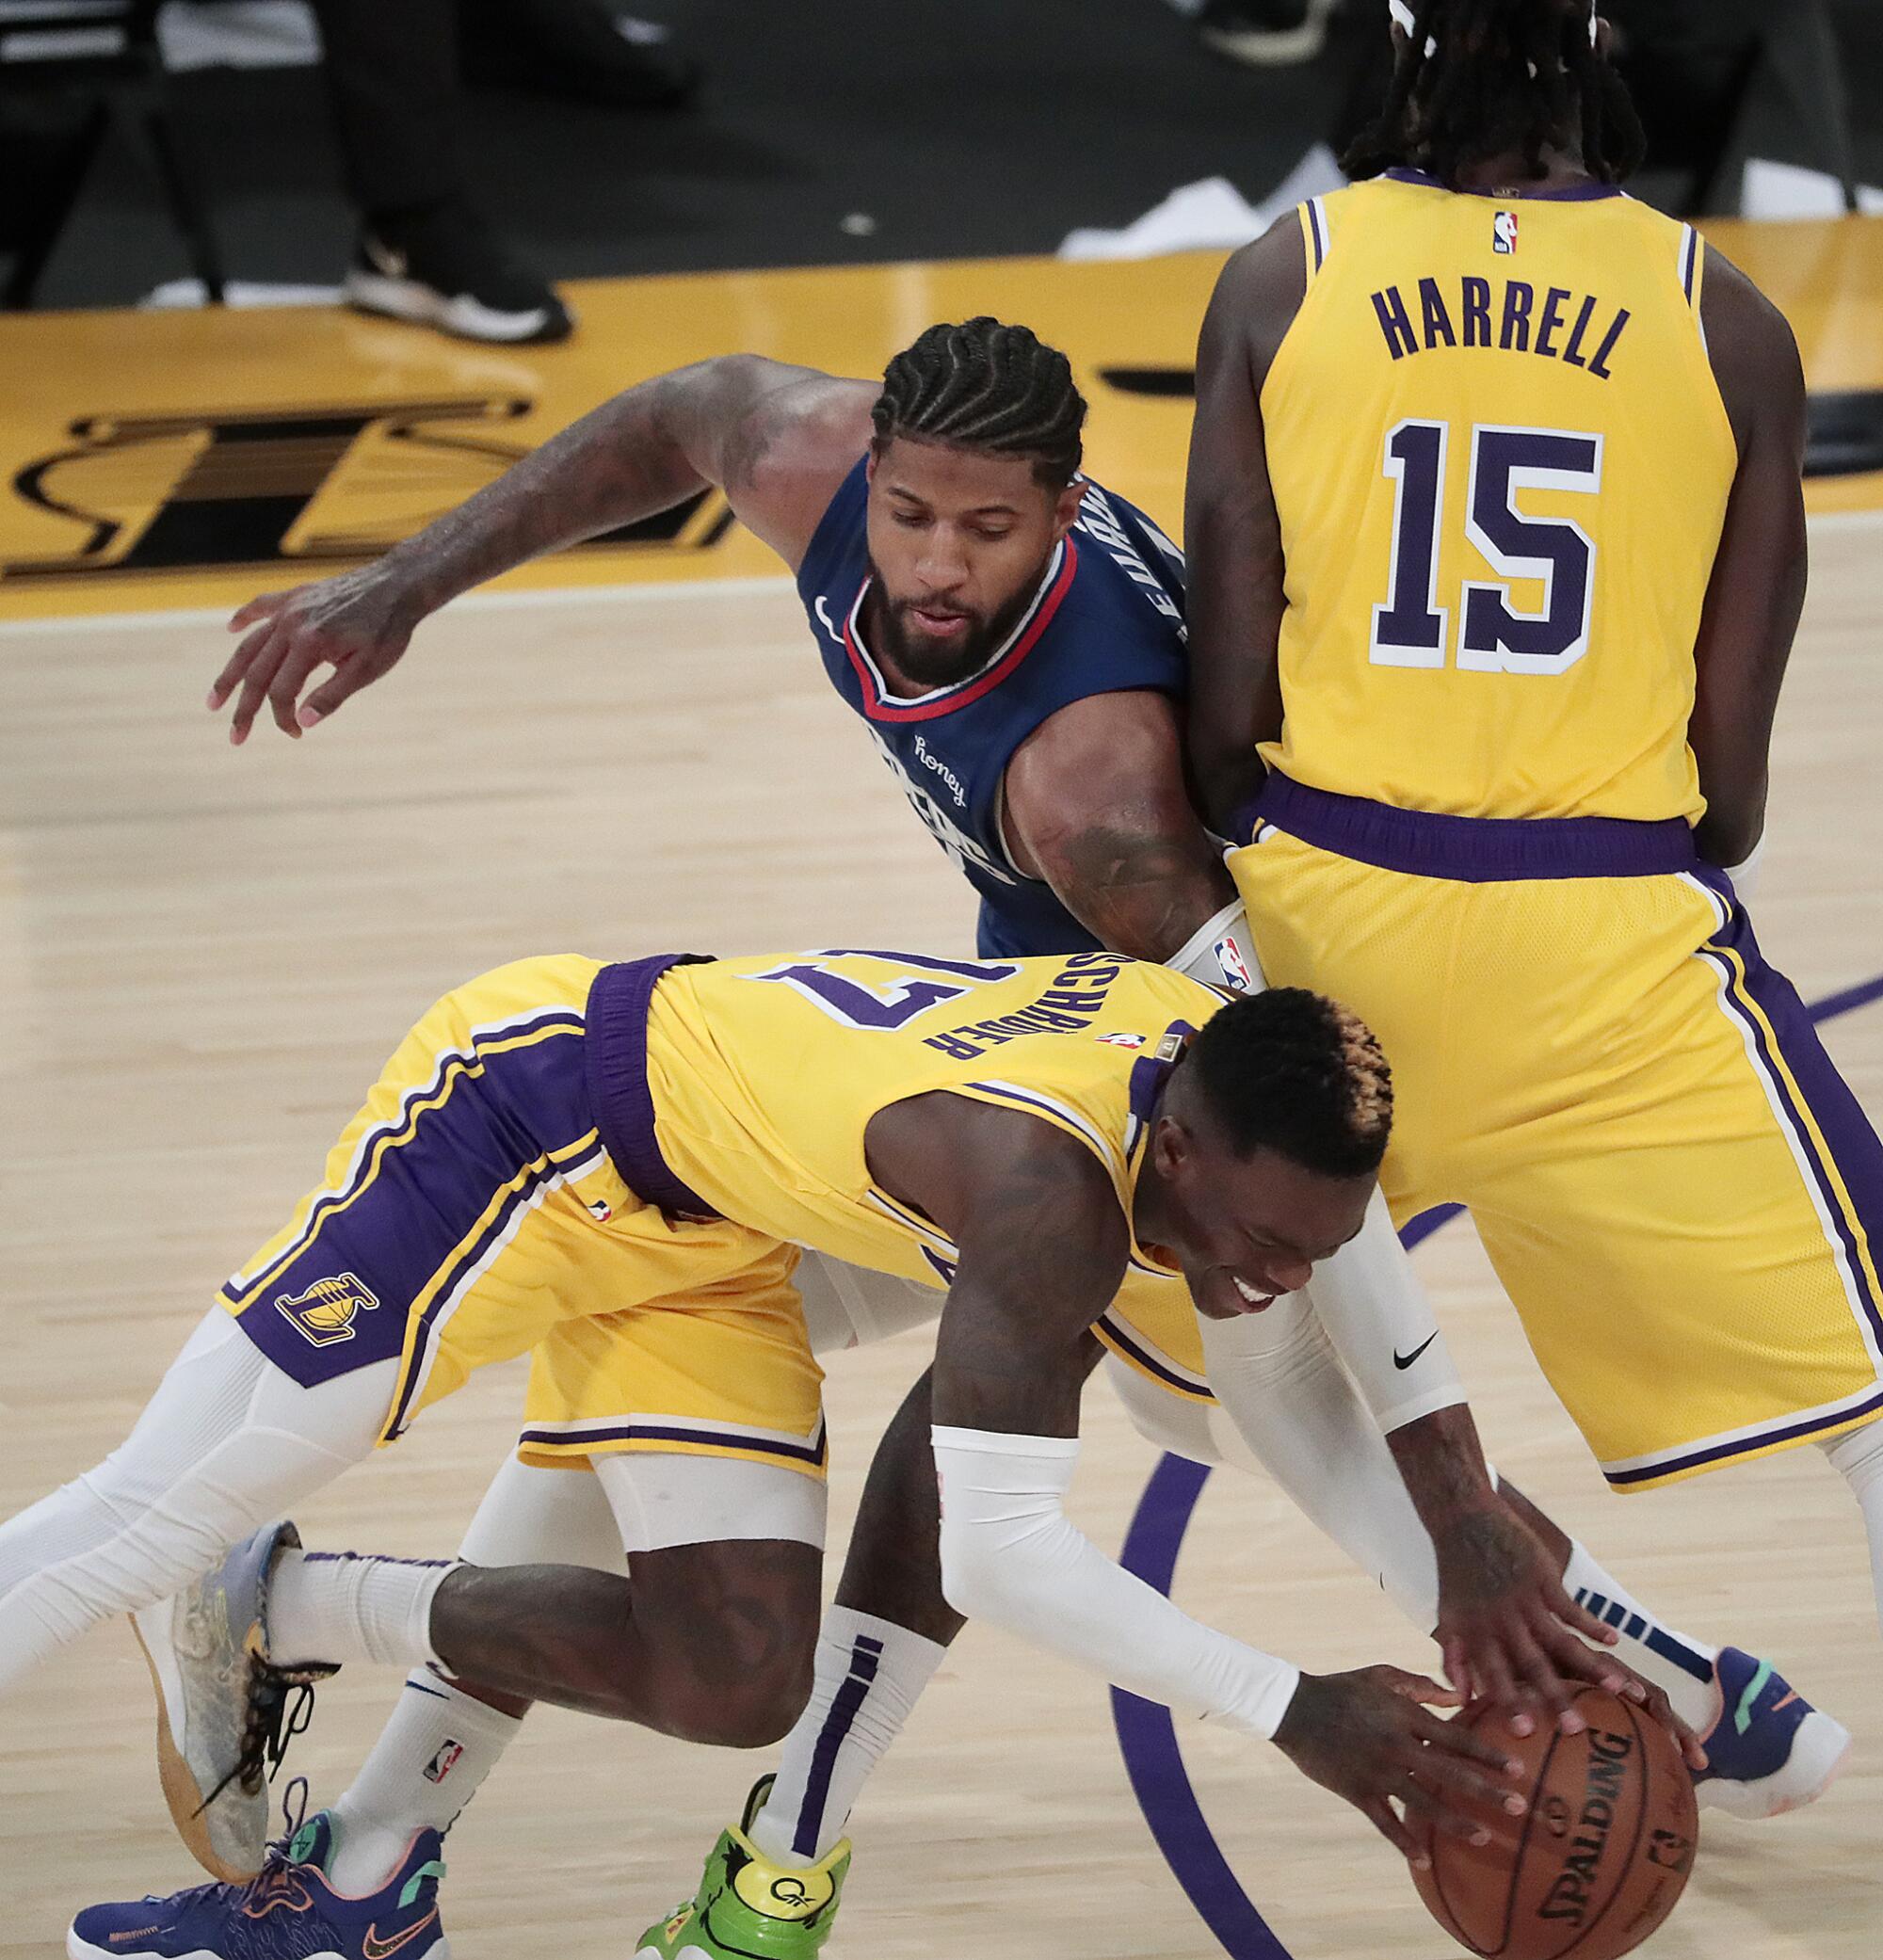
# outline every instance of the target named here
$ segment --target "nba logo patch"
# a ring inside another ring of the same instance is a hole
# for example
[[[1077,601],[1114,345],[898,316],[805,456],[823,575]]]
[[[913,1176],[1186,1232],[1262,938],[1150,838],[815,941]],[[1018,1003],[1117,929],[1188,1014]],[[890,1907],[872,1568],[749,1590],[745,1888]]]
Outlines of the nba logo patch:
[[[1495,214],[1493,221],[1493,251],[1500,255],[1515,255],[1517,249],[1519,220],[1516,213],[1508,211],[1500,211]]]
[[[1125,1032],[1114,1032],[1101,1035],[1096,1037],[1102,1044],[1132,1050],[1142,1049],[1146,1044],[1146,1037],[1140,1035]]]
[[[1215,942],[1214,953],[1228,983],[1241,992],[1252,992],[1254,988],[1252,977],[1232,938],[1226,938]]]
[[[447,1740],[422,1772],[425,1777],[435,1784],[442,1784],[464,1753],[462,1745],[454,1740]]]
[[[312,1345],[323,1347],[354,1338],[356,1319],[361,1311],[377,1309],[381,1303],[355,1275],[345,1273],[317,1281],[299,1295],[277,1297],[275,1307]]]

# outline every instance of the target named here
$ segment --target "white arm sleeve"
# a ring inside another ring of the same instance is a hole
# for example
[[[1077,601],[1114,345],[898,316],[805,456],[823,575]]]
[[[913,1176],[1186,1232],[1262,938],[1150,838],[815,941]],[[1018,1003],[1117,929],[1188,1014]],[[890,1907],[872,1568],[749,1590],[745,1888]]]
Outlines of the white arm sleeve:
[[[1266,985],[1254,948],[1245,907],[1238,899],[1199,928],[1183,947],[1166,963],[1174,970],[1209,986],[1228,986],[1239,991],[1253,993],[1264,990]]]
[[[1467,1396],[1429,1303],[1394,1229],[1384,1197],[1376,1190],[1361,1232],[1332,1258],[1316,1265],[1305,1292],[1383,1433],[1390,1433],[1438,1410],[1463,1403]]]
[[[1746,859],[1739,865],[1727,868],[1727,874],[1740,901],[1748,905],[1755,894],[1765,847],[1765,840],[1762,836]]]
[[[941,1560],[944,1596],[958,1613],[998,1624],[1145,1698],[1215,1719],[1265,1740],[1272,1739],[1300,1681],[1298,1669],[1199,1623],[1102,1553],[1064,1515],[1063,1502],[1079,1452],[1078,1441],[936,1426],[931,1431],[942,1493]]]

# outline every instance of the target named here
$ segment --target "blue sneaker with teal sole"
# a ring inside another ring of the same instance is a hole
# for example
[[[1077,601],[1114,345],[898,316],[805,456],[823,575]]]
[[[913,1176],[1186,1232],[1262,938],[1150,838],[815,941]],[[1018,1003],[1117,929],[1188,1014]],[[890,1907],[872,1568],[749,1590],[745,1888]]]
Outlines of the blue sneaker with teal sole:
[[[1853,1743],[1849,1731],[1801,1696],[1769,1663],[1738,1648],[1722,1648],[1714,1666],[1722,1707],[1717,1720],[1700,1738],[1709,1757],[1709,1768],[1696,1776],[1697,1795],[1702,1805],[1750,1821],[1773,1817],[1809,1805],[1824,1794],[1844,1768]]]
[[[444,1872],[441,1835],[431,1828],[418,1831],[398,1871],[377,1892],[362,1897],[343,1897],[330,1887],[325,1872],[336,1841],[333,1821],[323,1811],[268,1848],[261,1874],[244,1884],[211,1883],[160,1898],[91,1906],[79,1913],[67,1934],[70,1960],[448,1960],[449,1948],[441,1924],[437,1892]]]

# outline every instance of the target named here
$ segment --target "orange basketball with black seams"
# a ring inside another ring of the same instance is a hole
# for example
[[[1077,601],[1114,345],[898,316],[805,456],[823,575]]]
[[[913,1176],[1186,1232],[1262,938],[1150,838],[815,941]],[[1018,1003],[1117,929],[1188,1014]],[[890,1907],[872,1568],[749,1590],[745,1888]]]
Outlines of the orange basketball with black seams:
[[[1588,1727],[1569,1737],[1550,1728],[1527,1738],[1511,1737],[1504,1725],[1492,1734],[1524,1767],[1516,1786],[1530,1801],[1527,1815],[1514,1820],[1494,1807],[1464,1807],[1491,1832],[1491,1842],[1481,1847],[1414,1825],[1433,1864],[1412,1874],[1424,1902],[1441,1926],[1468,1951],[1490,1960],[1616,1960],[1636,1948],[1665,1921],[1686,1887],[1698,1843],[1698,1807],[1691,1775],[1673,1735],[1640,1709],[1600,1689],[1585,1686],[1573,1698]],[[1489,1706],[1479,1703],[1456,1718],[1474,1726],[1499,1719]]]

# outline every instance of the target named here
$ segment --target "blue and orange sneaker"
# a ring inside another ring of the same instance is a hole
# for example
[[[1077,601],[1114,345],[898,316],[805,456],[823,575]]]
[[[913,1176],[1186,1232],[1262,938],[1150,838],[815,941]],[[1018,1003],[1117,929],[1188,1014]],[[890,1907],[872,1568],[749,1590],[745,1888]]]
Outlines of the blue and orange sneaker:
[[[1848,1730],[1807,1701],[1768,1663],[1738,1648],[1722,1648],[1714,1666],[1721,1701],[1721,1714],[1700,1739],[1709,1755],[1709,1767],[1695,1777],[1700,1805],[1749,1821],[1769,1818],[1807,1806],[1824,1794],[1844,1768],[1853,1743]]]
[[[78,1913],[67,1935],[70,1960],[450,1960],[436,1897],[444,1872],[440,1833],[427,1828],[417,1832],[401,1866],[379,1890],[359,1898],[334,1892],[325,1877],[335,1841],[333,1820],[321,1811],[268,1848],[262,1872],[245,1884],[211,1883],[160,1898],[91,1906]]]

